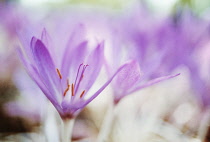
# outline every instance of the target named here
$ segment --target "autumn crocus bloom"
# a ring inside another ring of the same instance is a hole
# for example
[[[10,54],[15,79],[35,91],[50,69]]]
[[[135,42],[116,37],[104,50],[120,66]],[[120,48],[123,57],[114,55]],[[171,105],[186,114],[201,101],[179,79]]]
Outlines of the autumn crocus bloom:
[[[114,94],[114,101],[116,105],[121,99],[130,94],[141,89],[148,87],[165,80],[178,76],[179,74],[164,76],[159,77],[151,80],[144,80],[144,78],[140,70],[140,67],[137,61],[133,60],[130,60],[119,73],[116,78],[113,82]]]
[[[58,59],[52,56],[47,46],[49,42],[48,40],[46,29],[42,33],[41,39],[34,37],[31,38],[30,46],[24,46],[25,55],[21,49],[18,50],[21,59],[23,63],[29,74],[32,78],[37,84],[46,96],[51,102],[57,110],[63,119],[75,117],[83,108],[102,92],[111,81],[120,69],[97,91],[90,97],[86,97],[91,87],[95,81],[98,75],[102,65],[103,61],[103,49],[104,44],[103,42],[97,45],[97,47],[90,51],[88,50],[87,41],[83,41],[73,47],[71,46],[74,41],[73,38],[70,38],[69,43],[67,47],[64,51],[62,58],[62,62],[57,65],[55,60]]]

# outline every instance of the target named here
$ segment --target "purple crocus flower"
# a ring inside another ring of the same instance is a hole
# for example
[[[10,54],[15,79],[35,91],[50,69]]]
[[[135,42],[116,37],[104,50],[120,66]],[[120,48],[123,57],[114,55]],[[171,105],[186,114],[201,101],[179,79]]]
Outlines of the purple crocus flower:
[[[49,40],[50,38],[45,30],[43,30],[41,37],[42,38],[32,37],[30,44],[24,47],[25,54],[21,49],[18,50],[20,57],[23,63],[29,74],[32,78],[37,84],[46,96],[51,102],[57,110],[63,119],[68,118],[73,118],[88,104],[104,90],[114,77],[123,67],[119,68],[115,74],[97,91],[90,97],[88,97],[89,91],[96,79],[102,66],[104,57],[103,54],[104,43],[102,42],[99,44],[91,51],[88,47],[88,42],[85,40],[78,43],[78,38],[75,39],[82,30],[78,30],[78,32],[70,37],[66,47],[63,52],[63,56],[54,58],[50,48],[52,48]],[[61,63],[57,62],[61,59]],[[80,39],[84,39],[81,36]]]
[[[131,60],[127,62],[127,63],[122,70],[121,70],[113,81],[114,97],[114,103],[117,104],[121,99],[130,94],[134,92],[142,89],[153,85],[165,80],[178,76],[179,74],[164,76],[158,77],[150,80],[146,80],[140,68],[139,63],[135,60]]]

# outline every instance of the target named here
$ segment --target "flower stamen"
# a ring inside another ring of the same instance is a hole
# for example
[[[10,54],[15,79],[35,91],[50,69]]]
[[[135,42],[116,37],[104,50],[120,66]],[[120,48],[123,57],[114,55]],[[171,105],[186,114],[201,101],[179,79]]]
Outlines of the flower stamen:
[[[57,67],[56,69],[57,73],[60,79],[62,79],[62,76],[59,69]]]
[[[75,94],[76,94],[81,82],[84,77],[84,73],[86,69],[89,65],[85,65],[82,63],[81,65],[80,63],[76,76],[75,83],[72,83],[70,86],[69,79],[67,79],[67,86],[63,94],[64,98],[65,97],[67,93],[71,88],[71,96],[75,96]],[[60,70],[57,68],[56,70],[60,79],[62,79],[62,76]],[[80,95],[80,98],[82,98],[85,93],[85,89]]]
[[[81,64],[79,68],[80,69],[81,65],[83,65],[83,68],[80,74],[78,73],[76,79],[75,83],[76,82],[79,76],[79,79],[77,83],[78,84],[75,84],[75,92],[77,92],[77,91],[84,76],[84,73],[86,69],[89,65],[87,65],[89,64],[85,65]],[[80,70],[77,71],[79,72]]]
[[[72,92],[71,91],[73,97],[74,95],[74,84],[72,82],[72,86],[71,90]]]
[[[74,85],[75,84],[76,86],[78,76],[80,71],[80,69],[83,64],[84,63],[80,64],[78,69],[75,81]]]
[[[63,96],[67,96],[66,95],[70,87],[70,84],[66,89],[63,95]]]
[[[69,80],[67,78],[67,87],[65,91],[64,92],[63,96],[67,96],[66,95],[70,88]]]
[[[85,92],[85,90],[81,93],[80,98],[82,98]]]

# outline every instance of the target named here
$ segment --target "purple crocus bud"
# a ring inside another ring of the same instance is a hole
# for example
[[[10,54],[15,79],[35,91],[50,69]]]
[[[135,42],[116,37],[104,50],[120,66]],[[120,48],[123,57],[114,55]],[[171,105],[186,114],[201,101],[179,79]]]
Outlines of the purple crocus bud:
[[[64,119],[68,118],[69,119],[73,118],[88,104],[104,90],[114,77],[124,66],[123,66],[97,91],[91,96],[89,91],[96,79],[99,73],[103,63],[104,59],[103,51],[104,43],[102,42],[93,49],[91,51],[88,47],[88,42],[84,40],[80,42],[74,38],[78,36],[77,34],[71,35],[67,44],[67,48],[64,48],[63,56],[55,56],[50,52],[52,47],[49,40],[48,41],[45,39],[50,39],[45,29],[42,33],[41,39],[34,37],[32,37],[30,44],[23,44],[26,45],[31,45],[29,46],[24,46],[24,50],[18,49],[18,52],[23,63],[26,69],[31,77],[36,83],[45,95],[51,102],[57,110],[62,118]],[[82,32],[78,28],[78,33]],[[58,48],[62,51],[62,46]],[[61,61],[61,63],[58,62]]]

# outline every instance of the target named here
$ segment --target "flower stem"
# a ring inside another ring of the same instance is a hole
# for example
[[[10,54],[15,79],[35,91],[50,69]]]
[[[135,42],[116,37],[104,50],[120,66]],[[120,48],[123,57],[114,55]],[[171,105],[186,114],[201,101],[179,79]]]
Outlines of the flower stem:
[[[62,134],[62,142],[71,142],[72,132],[74,124],[75,119],[74,118],[72,119],[67,119],[63,120],[63,130],[61,136]]]
[[[114,112],[115,108],[115,105],[111,104],[108,109],[107,111],[101,127],[100,130],[99,134],[98,135],[97,142],[103,142],[107,141],[107,138],[110,132],[113,122],[115,114]]]
[[[198,131],[198,136],[203,142],[205,140],[205,136],[207,135],[208,128],[210,124],[210,110],[206,109],[208,110],[204,110],[203,113],[200,124]]]

